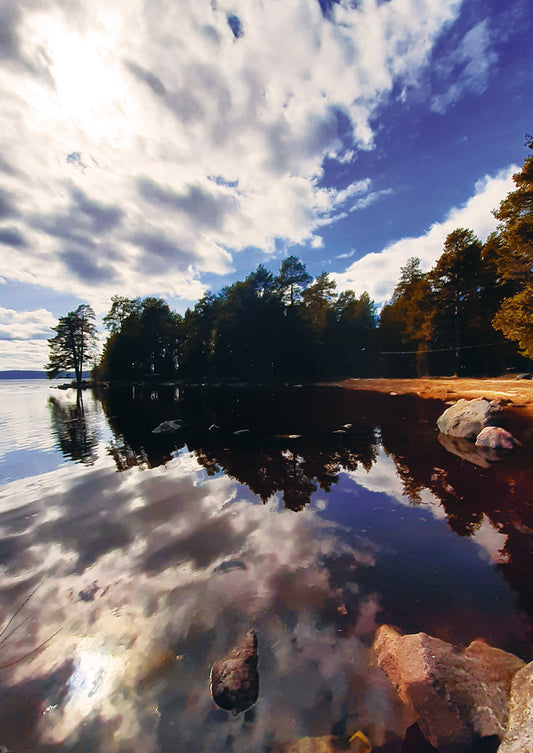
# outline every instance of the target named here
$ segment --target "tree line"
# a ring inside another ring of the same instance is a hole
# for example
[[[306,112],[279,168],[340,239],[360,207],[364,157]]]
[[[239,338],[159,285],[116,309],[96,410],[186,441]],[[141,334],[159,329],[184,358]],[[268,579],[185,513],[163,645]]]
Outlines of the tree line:
[[[375,304],[366,292],[357,297],[353,291],[337,292],[335,281],[325,271],[313,280],[302,261],[293,255],[283,260],[277,275],[260,265],[244,279],[223,288],[218,294],[207,293],[183,315],[173,312],[163,299],[114,296],[104,322],[109,334],[92,374],[96,380],[133,380],[153,377],[197,380],[236,379],[257,380],[343,376],[402,376],[436,374],[490,375],[503,372],[507,368],[524,366],[524,358],[533,358],[533,155],[529,154],[520,172],[514,176],[515,187],[493,213],[499,221],[498,229],[483,243],[468,228],[457,228],[447,236],[441,256],[431,270],[423,273],[420,259],[410,258],[402,269],[391,299],[377,316]],[[50,378],[65,370],[73,370],[79,383],[84,365],[93,356],[96,339],[93,310],[85,303],[59,320],[55,337],[50,339],[50,361],[46,369]],[[528,149],[533,150],[533,139],[528,137]]]

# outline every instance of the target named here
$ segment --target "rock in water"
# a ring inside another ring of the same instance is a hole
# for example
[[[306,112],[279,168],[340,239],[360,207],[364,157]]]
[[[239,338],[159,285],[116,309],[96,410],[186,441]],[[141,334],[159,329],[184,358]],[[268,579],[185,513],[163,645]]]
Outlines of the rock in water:
[[[173,420],[168,420],[161,423],[154,429],[152,431],[153,434],[170,434],[176,432],[183,427],[183,422],[177,418]]]
[[[496,450],[508,451],[514,449],[519,443],[509,432],[502,428],[495,426],[487,426],[481,430],[476,439],[475,443],[477,447],[484,447]]]
[[[474,440],[484,427],[495,423],[501,407],[500,401],[492,401],[482,398],[470,400],[461,399],[449,408],[438,418],[437,423],[440,433]]]
[[[210,680],[210,688],[213,699],[217,705],[226,710],[230,711],[235,715],[250,708],[257,700],[259,689],[259,677],[257,669],[258,656],[257,649],[257,637],[255,632],[252,628],[245,635],[241,643],[236,646],[225,656],[216,660],[212,666]]]

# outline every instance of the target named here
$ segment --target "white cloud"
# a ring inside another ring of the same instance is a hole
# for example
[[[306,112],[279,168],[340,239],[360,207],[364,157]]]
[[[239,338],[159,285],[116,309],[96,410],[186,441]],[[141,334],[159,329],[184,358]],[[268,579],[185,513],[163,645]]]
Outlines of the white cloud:
[[[437,68],[437,75],[447,87],[445,91],[433,97],[430,108],[435,112],[442,113],[461,98],[465,92],[473,92],[479,94],[486,90],[490,71],[497,64],[498,56],[491,47],[491,38],[488,21],[484,20],[472,28],[462,39],[455,50],[451,51],[445,59],[441,60]]]
[[[5,340],[9,341],[33,339],[37,340],[47,339],[53,335],[51,328],[56,325],[56,320],[50,311],[44,309],[40,309],[29,311],[18,311],[11,309],[0,307],[0,341]]]
[[[69,291],[104,311],[111,294],[158,294],[194,299],[203,293],[202,274],[223,274],[232,268],[232,255],[251,245],[273,253],[277,237],[288,243],[316,243],[315,229],[372,200],[372,186],[367,180],[339,192],[318,188],[325,156],[345,161],[355,148],[370,149],[374,135],[369,121],[379,100],[398,82],[411,82],[427,61],[437,35],[457,14],[461,0],[397,0],[335,5],[329,20],[323,17],[317,0],[294,0],[266,5],[256,0],[159,2],[86,0],[64,4],[47,1],[14,5],[2,21],[7,42],[0,87],[3,105],[0,123],[2,161],[0,207],[4,278]],[[338,112],[347,117],[353,132],[352,144],[344,148],[338,136]],[[236,37],[228,22],[228,13],[238,18],[243,35]]]
[[[48,360],[48,346],[47,339],[53,336],[52,327],[56,325],[57,321],[50,311],[43,309],[38,309],[30,311],[18,311],[0,307],[0,362],[3,370],[14,370],[41,369]]]
[[[43,369],[49,358],[48,343],[44,340],[30,340],[21,341],[12,341],[0,340],[0,362],[2,365],[2,370],[38,370]]]
[[[432,267],[442,253],[445,239],[448,234],[458,227],[470,228],[483,241],[496,228],[497,222],[491,212],[513,187],[512,176],[519,169],[515,164],[493,176],[486,176],[476,183],[473,196],[462,206],[451,209],[443,221],[434,223],[424,235],[417,237],[409,237],[396,241],[378,253],[367,254],[350,265],[344,273],[332,274],[340,290],[351,289],[359,294],[366,290],[375,302],[381,304],[389,299],[399,278],[401,268],[410,257],[420,257],[424,271]]]

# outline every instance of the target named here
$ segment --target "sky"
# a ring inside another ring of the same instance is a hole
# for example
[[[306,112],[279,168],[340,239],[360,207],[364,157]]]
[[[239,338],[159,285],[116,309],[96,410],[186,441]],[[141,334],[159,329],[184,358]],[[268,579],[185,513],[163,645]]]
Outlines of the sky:
[[[419,256],[425,271],[439,258],[446,235],[457,227],[470,227],[482,241],[497,225],[491,212],[513,187],[512,177],[526,158],[525,134],[532,131],[533,71],[531,45],[533,9],[529,0],[189,0],[0,0],[0,369],[41,369],[48,359],[47,341],[58,318],[85,302],[93,306],[99,321],[109,308],[111,295],[162,297],[181,314],[204,294],[243,278],[261,263],[276,274],[284,257],[298,255],[313,276],[328,271],[341,290],[367,291],[378,306],[389,298],[408,257]]]

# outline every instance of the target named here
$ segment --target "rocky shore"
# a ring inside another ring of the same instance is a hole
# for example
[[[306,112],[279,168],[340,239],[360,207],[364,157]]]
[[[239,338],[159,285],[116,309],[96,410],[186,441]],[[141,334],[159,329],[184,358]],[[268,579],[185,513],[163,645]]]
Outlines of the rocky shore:
[[[402,635],[390,625],[382,625],[378,630],[374,643],[374,649],[378,666],[385,672],[402,701],[413,712],[426,739],[441,753],[461,753],[469,750],[478,742],[491,738],[498,753],[531,753],[533,749],[533,662],[527,665],[518,657],[489,645],[481,640],[474,640],[465,650],[423,633]]]

